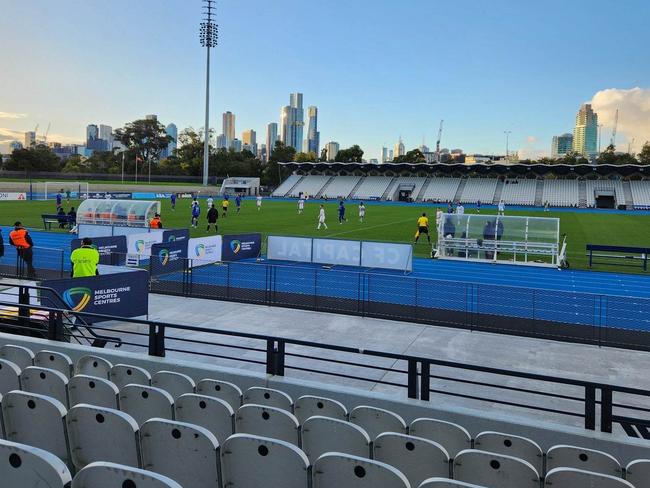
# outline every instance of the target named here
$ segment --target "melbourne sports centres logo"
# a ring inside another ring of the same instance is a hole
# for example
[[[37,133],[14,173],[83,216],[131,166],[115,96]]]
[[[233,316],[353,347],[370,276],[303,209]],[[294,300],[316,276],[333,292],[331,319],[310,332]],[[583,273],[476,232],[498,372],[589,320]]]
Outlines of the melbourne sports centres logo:
[[[170,234],[168,237],[168,242],[172,242],[176,241],[176,236],[174,234]]]
[[[78,312],[83,310],[90,303],[92,295],[92,290],[88,288],[82,287],[78,287],[74,288],[70,288],[63,293],[63,298],[66,304],[74,311]]]
[[[145,249],[145,241],[143,240],[136,240],[135,245],[135,249],[137,253],[142,253]]]
[[[206,248],[205,244],[197,244],[195,247],[195,253],[196,257],[200,258],[205,257],[206,253]]]
[[[239,253],[241,249],[241,241],[237,240],[232,240],[230,243],[230,245],[231,251],[235,254]]]
[[[159,252],[158,256],[162,265],[165,266],[169,261],[170,255],[169,250],[165,249],[161,249]]]

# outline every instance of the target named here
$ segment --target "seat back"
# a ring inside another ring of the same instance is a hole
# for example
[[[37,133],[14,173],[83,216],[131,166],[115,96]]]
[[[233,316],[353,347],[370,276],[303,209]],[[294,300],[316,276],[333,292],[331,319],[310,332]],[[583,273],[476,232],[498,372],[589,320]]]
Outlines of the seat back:
[[[544,484],[545,487],[560,487],[583,488],[630,488],[647,486],[648,479],[643,480],[646,484],[633,485],[628,481],[621,479],[621,478],[589,471],[571,468],[555,468],[547,473]]]
[[[222,456],[223,486],[234,486],[244,488],[262,487],[303,488],[309,486],[309,461],[303,452],[292,444],[283,441],[245,434],[235,434],[226,440],[221,450]]]
[[[488,487],[497,486],[501,488],[539,488],[540,480],[539,475],[533,466],[529,463],[520,459],[505,455],[476,450],[466,450],[458,453],[453,464],[453,475],[455,479],[469,483],[488,486]]]
[[[349,422],[335,419],[328,417],[312,416],[302,424],[302,448],[312,464],[323,454],[330,452],[338,452],[366,458],[371,458],[370,446],[371,442],[367,433],[360,427]]]
[[[648,480],[650,480],[650,459],[639,459],[641,460],[636,460],[629,463],[626,468],[626,479],[632,484],[636,486],[643,486],[642,483],[647,483]]]
[[[217,440],[207,429],[191,424],[161,419],[150,419],[142,425],[141,436],[143,468],[169,477],[185,487],[221,487],[219,457],[219,445]]]
[[[61,373],[57,371],[45,368],[32,366],[24,369],[21,374],[20,379],[23,390],[29,392],[36,393],[54,398],[67,407],[68,403],[67,390],[68,378]]]
[[[418,486],[427,479],[434,477],[445,477],[450,475],[449,455],[441,445],[429,440],[407,435],[394,433],[385,433],[379,435],[374,442],[374,459],[393,466],[406,476],[412,486]]]
[[[80,469],[93,462],[101,461],[106,462],[112,462],[132,467],[140,467],[139,431],[137,422],[129,415],[121,411],[89,405],[83,404],[72,407],[68,412],[67,419],[67,426],[72,462],[76,468]]]
[[[195,383],[190,377],[184,374],[168,371],[159,371],[152,376],[151,383],[152,386],[165,390],[171,395],[174,400],[183,394],[194,393],[195,391]]]
[[[129,414],[141,425],[148,420],[152,418],[173,419],[173,412],[174,402],[172,396],[166,391],[159,388],[142,385],[129,384],[121,389],[119,395],[119,402],[121,410]]]
[[[327,453],[318,458],[313,467],[313,488],[406,488],[410,488],[410,484],[405,476],[395,468],[387,464],[359,457],[335,453]]]
[[[350,411],[350,422],[354,423],[364,428],[373,441],[380,433],[391,432],[406,434],[406,424],[400,416],[393,412],[378,408],[367,406],[359,406]]]
[[[52,369],[58,371],[68,378],[72,377],[73,367],[73,363],[70,357],[65,354],[53,351],[46,350],[42,350],[37,352],[34,358],[34,365],[39,367]]]
[[[282,391],[263,387],[251,387],[244,392],[243,399],[243,405],[250,404],[262,405],[282,409],[293,413],[293,401],[291,397]]]
[[[143,368],[135,366],[123,364],[116,364],[111,368],[110,375],[111,381],[120,389],[128,384],[139,384],[147,386],[151,385],[151,376],[148,371]]]
[[[190,423],[203,427],[212,433],[221,445],[230,435],[234,434],[235,420],[234,413],[230,405],[223,400],[202,395],[192,394],[181,395],[176,401],[175,406],[175,420]]]
[[[0,395],[4,395],[8,392],[15,390],[20,390],[20,377],[21,369],[14,363],[4,359],[0,359]]]
[[[183,488],[177,482],[157,473],[129,467],[112,463],[100,462],[96,462],[88,465],[77,473],[72,483],[72,488]]]
[[[17,365],[22,370],[33,365],[35,355],[31,350],[25,347],[14,345],[2,345],[0,348],[0,358],[11,362]]]
[[[481,486],[462,482],[456,480],[452,480],[444,478],[432,478],[424,481],[418,488],[486,488]]]
[[[410,423],[409,432],[412,435],[433,441],[443,446],[446,450],[452,460],[461,450],[471,449],[471,437],[468,431],[463,427],[457,424],[440,420],[427,418],[419,418]]]
[[[221,399],[229,403],[235,413],[242,404],[243,395],[241,389],[233,383],[210,379],[203,379],[198,382],[196,390],[198,394],[209,396]]]
[[[2,476],[2,486],[9,487],[35,487],[46,486],[52,488],[67,488],[72,479],[69,471],[64,463],[51,453],[37,448],[0,439],[0,472]]]
[[[294,415],[282,409],[251,404],[240,407],[235,415],[236,423],[236,432],[251,434],[259,436],[282,440],[300,446],[300,437],[299,424]]]
[[[66,423],[65,425],[67,411],[62,403],[52,398],[38,394],[20,391],[12,391],[2,397],[2,416],[4,420],[6,440],[36,447],[48,451],[57,457],[70,466],[67,440]]]
[[[343,404],[335,400],[316,396],[306,395],[298,398],[295,403],[294,408],[294,414],[302,425],[309,417],[316,416],[328,417],[343,421],[348,421],[348,414],[347,410]]]
[[[112,368],[112,364],[107,360],[101,357],[93,355],[85,355],[78,360],[76,364],[76,374],[81,374],[103,378],[110,379],[110,372]]]
[[[474,444],[475,449],[507,455],[522,459],[530,463],[539,473],[543,473],[543,453],[538,444],[528,438],[490,431],[485,431],[476,436]]]
[[[82,403],[99,406],[107,408],[118,409],[118,397],[119,391],[116,385],[110,381],[102,378],[83,375],[75,375],[70,380],[68,384],[68,392],[70,407]]]
[[[547,472],[559,467],[571,468],[619,477],[622,477],[622,469],[618,461],[612,456],[604,452],[575,446],[565,445],[557,445],[550,448],[547,452],[546,468]]]

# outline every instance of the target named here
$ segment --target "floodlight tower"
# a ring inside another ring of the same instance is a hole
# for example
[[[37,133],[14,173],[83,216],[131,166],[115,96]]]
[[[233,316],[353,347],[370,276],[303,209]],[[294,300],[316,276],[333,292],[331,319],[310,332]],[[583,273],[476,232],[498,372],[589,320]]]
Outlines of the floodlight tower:
[[[209,124],[209,105],[210,83],[210,50],[218,45],[218,26],[214,20],[216,15],[216,11],[215,0],[202,0],[203,5],[202,20],[200,24],[200,30],[199,35],[201,46],[206,48],[206,88],[205,111],[204,144],[203,186],[207,186],[208,182],[209,160],[209,139],[210,135]]]

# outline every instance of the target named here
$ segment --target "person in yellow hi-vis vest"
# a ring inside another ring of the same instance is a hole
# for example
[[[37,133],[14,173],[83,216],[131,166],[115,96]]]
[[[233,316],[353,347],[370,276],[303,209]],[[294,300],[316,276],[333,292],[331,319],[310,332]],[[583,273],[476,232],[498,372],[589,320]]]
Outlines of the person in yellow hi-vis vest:
[[[428,242],[431,242],[429,234],[429,219],[424,212],[421,217],[418,218],[417,223],[418,228],[415,234],[415,243],[417,243],[421,234],[426,234]]]
[[[95,276],[99,274],[97,267],[100,259],[99,252],[92,245],[92,241],[89,237],[82,240],[82,246],[71,253],[72,271],[72,277],[77,278]]]

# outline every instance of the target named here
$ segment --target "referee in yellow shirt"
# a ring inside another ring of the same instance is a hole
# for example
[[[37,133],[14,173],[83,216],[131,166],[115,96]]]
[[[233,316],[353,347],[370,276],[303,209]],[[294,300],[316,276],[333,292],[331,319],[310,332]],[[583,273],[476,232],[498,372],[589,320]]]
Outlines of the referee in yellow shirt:
[[[72,277],[77,278],[95,276],[99,274],[97,267],[100,259],[99,252],[92,245],[92,240],[86,237],[82,241],[82,246],[71,253],[72,271]]]
[[[421,217],[418,218],[417,223],[417,230],[415,234],[415,243],[417,243],[421,234],[426,234],[428,242],[431,243],[429,232],[429,219],[424,212]]]

